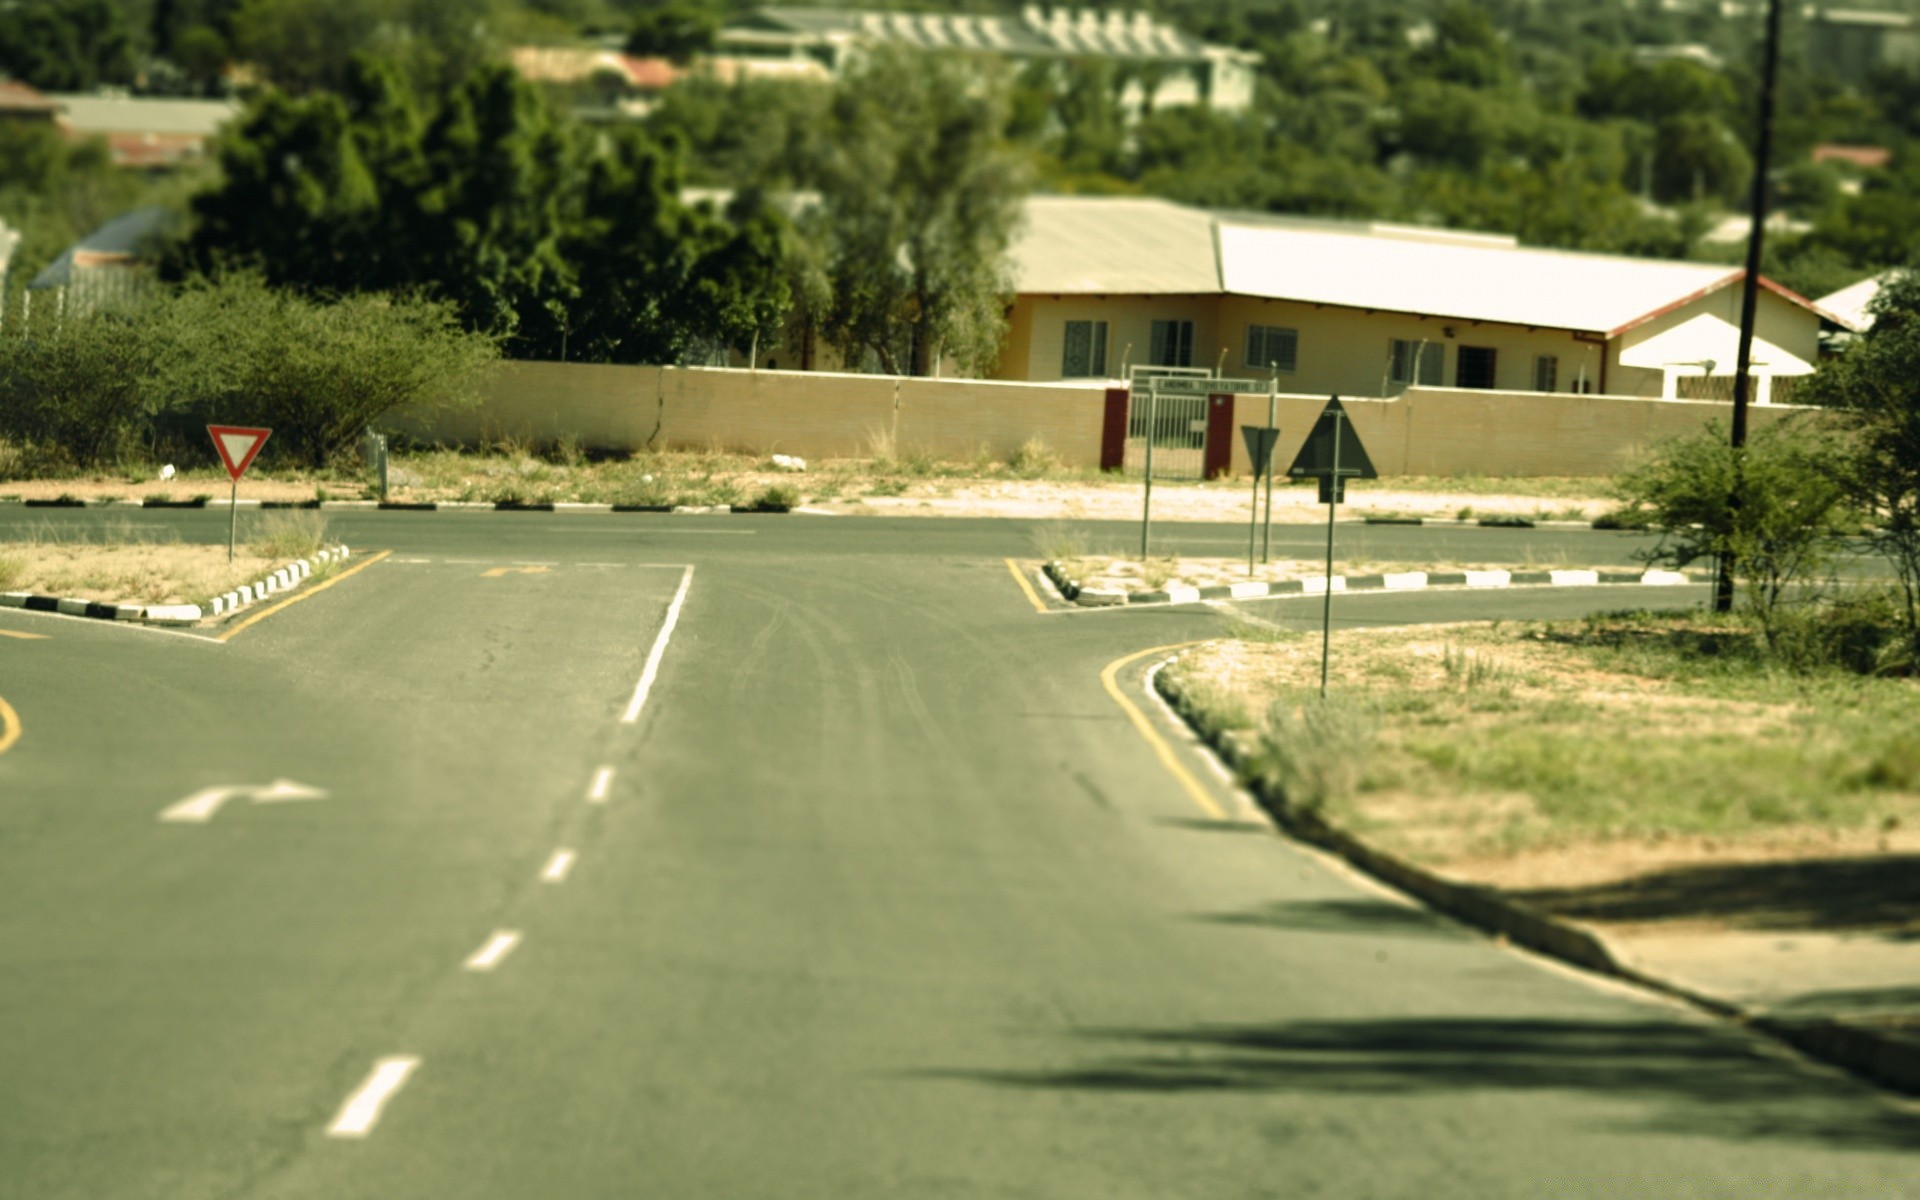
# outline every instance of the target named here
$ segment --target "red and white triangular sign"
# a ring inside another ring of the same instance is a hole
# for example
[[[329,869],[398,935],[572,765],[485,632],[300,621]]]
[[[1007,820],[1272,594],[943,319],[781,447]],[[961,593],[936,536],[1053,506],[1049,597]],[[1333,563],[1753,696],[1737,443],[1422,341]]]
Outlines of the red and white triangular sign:
[[[232,480],[237,482],[246,471],[270,435],[272,429],[208,425],[207,429],[218,453]]]

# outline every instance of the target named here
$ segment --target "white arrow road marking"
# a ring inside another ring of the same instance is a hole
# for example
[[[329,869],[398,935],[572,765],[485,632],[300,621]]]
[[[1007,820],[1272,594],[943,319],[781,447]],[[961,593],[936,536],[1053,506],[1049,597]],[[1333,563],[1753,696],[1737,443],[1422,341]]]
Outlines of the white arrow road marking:
[[[224,785],[206,788],[170,806],[159,814],[158,819],[164,822],[187,823],[207,823],[230,799],[247,798],[256,804],[325,799],[327,791],[280,778],[269,785]]]
[[[395,1056],[379,1060],[368,1077],[346,1101],[328,1129],[328,1135],[335,1137],[365,1137],[378,1121],[385,1103],[395,1094],[421,1062],[416,1056]]]
[[[513,950],[520,940],[521,934],[516,931],[496,931],[481,948],[474,952],[463,965],[467,971],[491,971]]]

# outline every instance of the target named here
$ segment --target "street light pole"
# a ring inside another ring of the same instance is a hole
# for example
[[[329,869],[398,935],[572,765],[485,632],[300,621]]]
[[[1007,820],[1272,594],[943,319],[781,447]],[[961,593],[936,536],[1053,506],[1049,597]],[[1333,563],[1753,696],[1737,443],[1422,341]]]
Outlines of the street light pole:
[[[1742,469],[1739,452],[1746,446],[1752,348],[1763,247],[1776,86],[1781,15],[1781,0],[1769,0],[1759,101],[1759,124],[1750,201],[1750,229],[1743,283],[1743,293],[1733,393],[1731,445],[1735,453],[1735,492],[1730,498],[1730,508],[1737,510]],[[1731,551],[1719,556],[1714,605],[1716,612],[1730,612],[1733,603],[1735,562]]]

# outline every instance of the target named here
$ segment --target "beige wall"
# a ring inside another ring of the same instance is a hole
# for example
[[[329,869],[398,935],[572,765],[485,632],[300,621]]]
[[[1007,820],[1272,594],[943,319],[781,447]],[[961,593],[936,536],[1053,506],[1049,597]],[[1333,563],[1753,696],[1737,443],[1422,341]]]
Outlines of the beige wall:
[[[889,438],[898,453],[925,453],[941,459],[969,459],[982,452],[1005,461],[1029,438],[1041,439],[1073,467],[1099,465],[1105,383],[1019,383],[794,372],[515,362],[500,371],[477,408],[412,422],[409,431],[429,441],[472,445],[507,436],[542,442],[571,436],[590,447],[633,451],[646,447],[796,454],[809,457],[866,457]],[[1342,396],[1355,428],[1381,475],[1607,475],[1651,444],[1728,416],[1728,404],[1587,395],[1416,388],[1392,399]],[[1282,394],[1277,403],[1279,470],[1290,464],[1326,402],[1326,392]],[[1265,425],[1266,396],[1243,395],[1236,399],[1234,425]],[[1785,405],[1753,410],[1756,426],[1800,410]],[[1250,466],[1236,428],[1231,470],[1243,476]]]
[[[521,362],[504,367],[474,410],[436,414],[409,423],[409,431],[426,440],[472,446],[504,435],[544,442],[572,435],[587,447],[634,450],[649,446],[839,457],[871,455],[876,440],[891,439],[899,453],[922,452],[949,459],[970,458],[982,450],[1003,460],[1029,438],[1041,438],[1073,466],[1097,467],[1105,383],[1012,383],[971,380],[906,379],[872,375]]]
[[[1699,429],[1710,419],[1727,420],[1728,404],[1580,395],[1416,388],[1393,400],[1341,398],[1372,462],[1381,475],[1594,476],[1614,473],[1654,443]],[[1281,431],[1273,461],[1282,475],[1305,441],[1327,400],[1320,396],[1281,396],[1276,423]],[[1235,426],[1266,424],[1267,397],[1244,394],[1236,399]],[[1804,410],[1782,405],[1751,410],[1755,428]],[[1234,475],[1247,475],[1251,464],[1237,435],[1231,464]]]

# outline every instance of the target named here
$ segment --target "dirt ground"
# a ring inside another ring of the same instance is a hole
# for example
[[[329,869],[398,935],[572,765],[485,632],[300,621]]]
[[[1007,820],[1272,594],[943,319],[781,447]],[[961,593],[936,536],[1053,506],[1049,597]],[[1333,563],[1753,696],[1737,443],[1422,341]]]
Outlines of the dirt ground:
[[[1137,480],[970,479],[935,477],[903,481],[899,495],[875,495],[849,485],[846,470],[807,473],[748,471],[733,477],[746,495],[777,484],[797,487],[809,509],[843,515],[862,515],[1089,520],[1138,520],[1143,489]],[[1560,484],[1530,492],[1526,480],[1480,481],[1474,486],[1450,491],[1446,480],[1420,480],[1418,488],[1396,488],[1386,479],[1379,486],[1352,484],[1339,511],[1342,516],[1411,516],[1450,520],[1513,516],[1535,519],[1590,520],[1617,506],[1602,495],[1562,495]],[[183,501],[200,495],[222,500],[230,494],[227,480],[195,477],[133,483],[114,477],[0,481],[0,499],[110,499],[136,505],[149,496]],[[1245,522],[1251,495],[1244,484],[1222,482],[1207,484],[1155,483],[1153,519],[1178,522]],[[368,498],[367,490],[357,483],[250,477],[242,481],[238,494],[243,500],[302,501],[315,499],[318,490],[339,501]],[[1280,486],[1274,491],[1272,513],[1276,524],[1324,523],[1327,511],[1312,487]],[[396,485],[393,496],[410,500],[458,499],[457,489]]]

